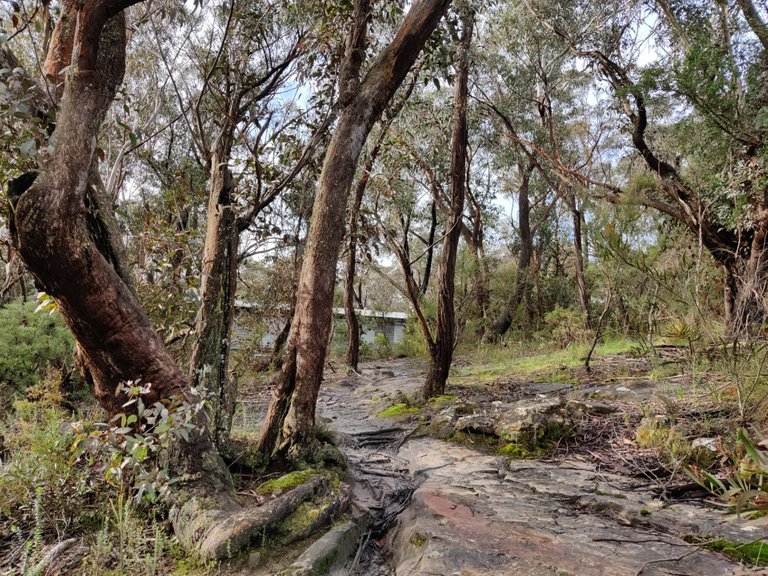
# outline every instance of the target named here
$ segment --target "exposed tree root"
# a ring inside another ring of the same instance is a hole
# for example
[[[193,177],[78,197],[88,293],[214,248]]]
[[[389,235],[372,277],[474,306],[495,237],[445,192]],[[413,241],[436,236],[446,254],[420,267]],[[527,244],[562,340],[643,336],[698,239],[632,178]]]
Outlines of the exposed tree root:
[[[237,503],[231,493],[224,492],[211,496],[194,495],[188,499],[179,507],[174,507],[171,512],[171,518],[176,535],[183,546],[189,550],[197,550],[203,559],[225,559],[244,549],[257,538],[262,536],[276,527],[303,502],[328,488],[327,479],[320,477],[315,477],[260,507],[243,507]]]
[[[340,488],[335,498],[303,529],[289,535],[286,539],[285,544],[296,542],[307,538],[316,532],[329,525],[339,518],[348,508],[351,501],[351,486],[347,484],[341,484]]]

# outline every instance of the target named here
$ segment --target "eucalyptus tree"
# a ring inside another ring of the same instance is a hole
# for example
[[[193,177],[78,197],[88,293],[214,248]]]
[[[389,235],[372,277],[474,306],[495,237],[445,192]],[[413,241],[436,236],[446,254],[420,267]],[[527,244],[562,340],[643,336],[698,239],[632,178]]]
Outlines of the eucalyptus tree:
[[[497,127],[488,137],[506,142],[496,153],[498,170],[506,163],[516,166],[518,185],[516,190],[519,245],[515,289],[489,329],[488,340],[498,338],[509,329],[521,303],[529,298],[532,282],[537,279],[537,272],[531,267],[535,257],[534,246],[537,234],[552,216],[557,202],[564,202],[571,212],[572,222],[570,233],[573,244],[575,282],[579,306],[585,325],[589,326],[589,298],[584,271],[584,247],[582,241],[582,225],[584,220],[577,193],[578,187],[561,180],[558,173],[543,159],[552,158],[559,162],[587,167],[592,165],[591,151],[580,143],[577,135],[585,123],[576,99],[585,97],[583,90],[584,81],[565,44],[540,25],[522,5],[499,5],[495,10],[496,17],[490,21],[488,34],[482,39],[482,59],[479,65],[483,71],[477,79],[480,104]],[[531,203],[540,206],[535,222],[531,220]],[[539,189],[538,199],[531,195]],[[531,312],[526,304],[526,314]]]
[[[685,226],[724,271],[724,302],[726,333],[735,336],[752,332],[765,318],[766,269],[763,263],[768,222],[765,195],[766,110],[768,106],[766,24],[753,4],[747,0],[734,7],[724,2],[702,3],[684,7],[659,3],[650,6],[639,2],[613,6],[599,12],[576,1],[567,9],[544,2],[532,2],[528,5],[555,37],[560,38],[578,61],[587,62],[598,75],[595,80],[611,91],[618,118],[622,121],[635,156],[645,167],[653,183],[631,193],[625,182],[583,177],[575,167],[559,166],[560,172],[602,190],[600,197],[611,202],[630,201],[652,208]]]
[[[316,401],[322,377],[332,318],[332,302],[336,264],[343,237],[345,208],[360,154],[371,129],[389,103],[413,65],[427,40],[448,8],[449,0],[418,0],[412,4],[393,40],[381,50],[361,78],[366,58],[366,42],[370,5],[367,0],[357,0],[354,4],[354,11],[339,79],[340,116],[327,151],[318,186],[304,259],[297,292],[297,304],[282,369],[259,440],[260,450],[274,459],[298,455],[313,443]]]
[[[125,46],[125,21],[123,12],[132,2],[113,1],[82,5],[75,3],[65,4],[59,21],[60,33],[49,51],[49,63],[60,70],[69,64],[60,54],[74,54],[72,65],[64,78],[63,92],[56,117],[56,142],[52,157],[41,165],[39,175],[26,189],[16,189],[11,201],[14,206],[14,243],[19,253],[41,287],[56,300],[63,316],[75,336],[92,379],[97,399],[111,414],[120,411],[126,399],[120,391],[122,383],[139,380],[152,384],[147,402],[178,396],[191,403],[199,401],[185,376],[174,363],[120,272],[113,254],[102,251],[103,246],[83,215],[83,207],[92,176],[98,131],[123,77]],[[204,414],[198,412],[196,433],[179,441],[175,465],[178,471],[199,479],[187,488],[194,494],[228,493],[231,483],[228,471],[213,445]]]
[[[467,110],[470,57],[469,53],[473,32],[475,15],[467,3],[461,3],[457,9],[460,13],[461,31],[456,55],[451,136],[450,195],[450,209],[446,221],[446,230],[442,244],[438,277],[437,323],[435,339],[429,347],[430,364],[421,395],[427,399],[443,394],[449,373],[456,339],[456,320],[454,303],[456,262],[458,247],[464,223],[464,210],[467,173],[466,164],[468,144]]]
[[[392,174],[384,178],[372,212],[385,241],[399,263],[404,281],[401,285],[389,280],[411,303],[430,358],[430,365],[421,395],[428,398],[444,393],[456,340],[455,289],[456,262],[460,237],[469,233],[464,214],[466,190],[468,143],[467,106],[470,59],[469,51],[474,25],[474,12],[467,3],[461,3],[457,8],[460,31],[454,59],[454,91],[450,117],[441,113],[446,104],[442,94],[424,88],[419,98],[408,106],[407,113],[393,133],[394,146],[402,150],[392,155],[387,172]],[[436,315],[434,328],[424,312],[423,301],[431,272],[431,257],[434,246],[440,246],[440,267],[437,277]],[[428,233],[420,234],[417,227],[426,206],[430,206]],[[412,235],[426,246],[419,257],[411,252]],[[435,241],[439,212],[443,215],[445,233]],[[418,262],[427,256],[421,283],[416,279]],[[446,194],[442,181],[448,178],[450,194]],[[425,191],[430,201],[425,203],[419,191]]]
[[[291,3],[274,3],[268,7],[234,0],[223,5],[202,6],[197,13],[176,19],[180,24],[178,33],[169,35],[161,31],[163,12],[149,8],[146,18],[147,41],[154,45],[167,102],[174,104],[167,113],[171,130],[160,139],[167,144],[166,160],[157,159],[148,148],[140,155],[158,175],[167,174],[173,143],[184,145],[198,165],[185,173],[202,172],[207,176],[208,200],[205,215],[205,237],[200,258],[199,301],[191,350],[190,373],[194,386],[205,393],[217,444],[226,444],[236,398],[235,382],[229,375],[229,354],[239,264],[253,248],[241,246],[241,238],[263,241],[264,231],[275,229],[275,224],[266,222],[264,215],[310,160],[328,124],[330,104],[309,112],[295,104],[296,99],[285,95],[299,90],[301,59],[317,46],[310,26]],[[313,137],[308,124],[319,119]]]
[[[215,429],[202,407],[203,399],[191,384],[189,377],[178,367],[140,305],[119,250],[119,234],[109,227],[115,222],[111,203],[95,195],[103,192],[97,167],[99,131],[125,73],[126,24],[124,10],[139,2],[135,0],[94,0],[87,2],[63,2],[44,66],[51,88],[35,90],[56,96],[43,113],[54,139],[40,137],[48,152],[36,157],[37,172],[28,172],[10,182],[9,190],[12,242],[37,282],[54,300],[76,339],[85,369],[89,374],[97,400],[111,416],[126,409],[125,383],[143,382],[144,403],[176,401],[186,405],[193,427],[175,436],[169,466],[179,480],[174,489],[170,518],[180,542],[207,557],[221,558],[247,544],[253,536],[262,533],[265,515],[244,511],[235,498],[231,476],[215,445]]]
[[[228,439],[236,397],[234,382],[228,375],[228,362],[237,283],[237,272],[240,237],[262,210],[271,204],[288,181],[280,182],[270,189],[262,176],[262,151],[284,127],[269,121],[275,114],[273,103],[284,84],[286,73],[297,56],[301,37],[287,31],[277,22],[265,22],[280,12],[274,7],[263,13],[251,5],[233,0],[229,7],[218,50],[208,65],[194,115],[200,114],[199,105],[210,85],[210,105],[218,114],[213,123],[218,129],[212,139],[201,131],[197,136],[210,173],[205,243],[202,258],[200,302],[190,365],[193,384],[206,392],[211,408],[213,430],[219,446]],[[245,207],[238,210],[238,192],[231,166],[238,140],[242,140],[255,174],[250,179],[256,184]]]
[[[418,67],[414,72],[410,81],[399,101],[388,111],[386,118],[381,124],[379,132],[373,145],[367,153],[360,175],[354,187],[355,190],[347,219],[347,230],[348,240],[346,248],[346,263],[344,279],[344,294],[343,298],[347,331],[346,365],[353,371],[357,371],[360,353],[360,327],[355,308],[355,285],[357,265],[359,233],[358,223],[360,210],[365,192],[375,164],[384,145],[388,130],[409,98],[418,79]]]

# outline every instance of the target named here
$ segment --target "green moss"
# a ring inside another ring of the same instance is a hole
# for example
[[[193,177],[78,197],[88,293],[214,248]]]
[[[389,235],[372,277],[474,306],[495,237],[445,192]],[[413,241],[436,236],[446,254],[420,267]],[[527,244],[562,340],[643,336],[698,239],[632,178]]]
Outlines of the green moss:
[[[420,408],[416,407],[410,406],[405,403],[398,403],[377,414],[377,417],[384,418],[394,418],[414,414],[420,412]]]
[[[421,547],[425,545],[428,541],[427,537],[421,534],[417,533],[410,538],[409,543],[416,547]]]
[[[270,494],[276,492],[283,492],[289,490],[306,482],[311,478],[317,475],[316,471],[311,469],[292,472],[275,479],[267,481],[256,490],[257,494]]]
[[[768,542],[759,541],[742,544],[724,539],[719,539],[714,541],[703,543],[703,547],[710,550],[719,552],[735,560],[754,565],[768,565]]]
[[[439,405],[450,402],[455,401],[457,397],[454,395],[442,395],[436,397],[430,398],[428,402],[430,404]]]
[[[516,443],[509,443],[499,448],[499,453],[512,459],[530,459],[534,456],[530,452]]]
[[[169,576],[204,576],[210,574],[215,568],[215,563],[211,562],[207,563],[199,559],[192,557],[187,558],[183,558],[178,561]]]
[[[322,511],[322,507],[310,501],[305,501],[291,514],[281,523],[279,531],[284,533],[293,534],[300,533],[305,530],[316,520]]]

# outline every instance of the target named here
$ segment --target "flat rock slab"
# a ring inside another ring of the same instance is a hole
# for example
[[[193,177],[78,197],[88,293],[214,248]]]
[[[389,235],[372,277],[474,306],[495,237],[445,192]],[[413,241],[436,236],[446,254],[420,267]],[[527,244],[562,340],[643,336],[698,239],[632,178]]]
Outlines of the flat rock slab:
[[[391,547],[395,550],[396,574],[485,575],[529,575],[636,576],[642,569],[642,574],[713,575],[735,573],[736,567],[721,556],[692,548],[680,540],[668,537],[648,538],[647,534],[638,535],[636,530],[588,514],[574,517],[562,512],[539,516],[534,523],[529,515],[525,521],[512,522],[493,515],[468,499],[464,491],[425,482],[415,493],[410,508],[401,517],[401,527]]]
[[[404,445],[397,455],[410,463],[412,475],[423,481],[389,537],[396,575],[533,575],[626,576],[663,574],[709,576],[744,573],[739,565],[720,555],[692,546],[680,538],[684,535],[714,535],[745,542],[768,536],[768,532],[751,531],[706,508],[679,504],[663,508],[643,485],[624,477],[594,472],[587,464],[566,462],[559,466],[535,461],[508,461],[433,439],[416,439]]]
[[[432,438],[419,437],[418,416],[412,421],[395,421],[374,416],[403,395],[414,396],[423,382],[423,366],[399,360],[365,367],[363,376],[338,375],[322,387],[318,407],[320,418],[339,439],[356,480],[352,497],[353,523],[334,529],[290,568],[297,574],[321,574],[330,564],[333,576],[673,576],[768,575],[768,570],[744,567],[721,555],[684,542],[685,536],[714,537],[740,542],[768,539],[768,529],[746,529],[743,523],[697,504],[660,502],[655,487],[645,480],[602,472],[589,462],[572,459],[557,464],[531,460],[512,460]],[[433,415],[433,421],[443,418],[447,427],[479,432],[507,437],[518,421],[532,421],[532,414],[593,414],[604,414],[616,409],[617,399],[643,402],[654,395],[655,384],[640,380],[585,390],[559,384],[521,385],[522,397],[477,403],[469,412],[451,403]],[[343,567],[338,564],[343,556],[349,556]]]

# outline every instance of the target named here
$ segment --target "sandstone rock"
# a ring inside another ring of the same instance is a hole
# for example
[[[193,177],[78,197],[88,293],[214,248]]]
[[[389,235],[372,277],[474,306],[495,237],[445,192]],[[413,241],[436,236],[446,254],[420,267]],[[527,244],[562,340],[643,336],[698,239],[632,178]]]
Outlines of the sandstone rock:
[[[573,424],[564,400],[557,398],[541,398],[536,400],[521,401],[514,403],[509,410],[502,413],[495,427],[495,435],[506,442],[515,443],[526,447],[531,450],[541,447],[542,443],[548,440],[555,440],[567,435]]]
[[[454,426],[456,432],[478,433],[496,437],[497,418],[489,415],[481,414],[472,414],[474,415],[463,416],[457,419]]]

